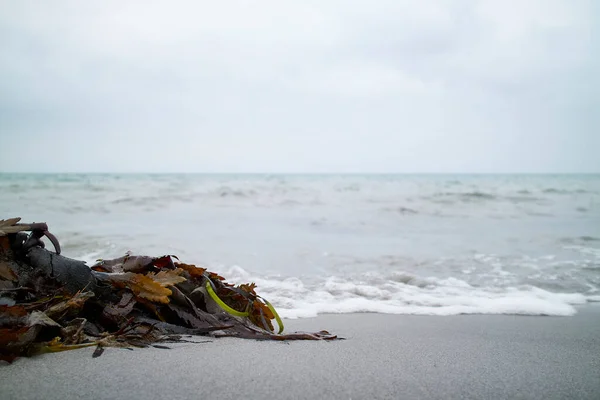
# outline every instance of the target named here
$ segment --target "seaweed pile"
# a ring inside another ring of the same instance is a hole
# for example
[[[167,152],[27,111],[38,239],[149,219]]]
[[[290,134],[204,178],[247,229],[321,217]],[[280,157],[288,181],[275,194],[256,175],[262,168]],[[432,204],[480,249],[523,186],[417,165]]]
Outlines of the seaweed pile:
[[[185,342],[197,335],[216,337],[224,336],[264,340],[332,340],[338,338],[326,331],[313,333],[299,332],[283,334],[283,324],[272,305],[256,293],[254,283],[235,285],[228,283],[222,276],[191,264],[181,263],[176,256],[170,255],[156,257],[127,255],[113,260],[100,260],[90,268],[84,262],[60,256],[60,245],[45,223],[21,224],[19,218],[0,220],[0,360],[11,362],[18,357],[96,346],[93,357],[100,356],[106,347],[166,347],[164,343]],[[46,250],[42,237],[48,238],[55,248],[54,252]],[[275,332],[274,320],[279,327]]]

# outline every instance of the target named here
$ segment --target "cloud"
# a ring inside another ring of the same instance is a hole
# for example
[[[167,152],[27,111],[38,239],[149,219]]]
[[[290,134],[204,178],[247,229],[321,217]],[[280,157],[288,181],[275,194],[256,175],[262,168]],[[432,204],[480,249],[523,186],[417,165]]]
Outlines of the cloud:
[[[63,1],[48,3],[22,1],[2,4],[0,23],[0,170],[56,171],[337,172],[600,172],[600,162],[592,148],[600,148],[599,121],[593,105],[598,103],[597,55],[593,51],[593,21],[599,15],[591,2],[550,0],[512,1],[380,1],[376,2],[331,0],[298,2],[267,1],[201,2],[116,1],[94,2]],[[21,149],[34,154],[45,154],[45,164],[22,164]]]

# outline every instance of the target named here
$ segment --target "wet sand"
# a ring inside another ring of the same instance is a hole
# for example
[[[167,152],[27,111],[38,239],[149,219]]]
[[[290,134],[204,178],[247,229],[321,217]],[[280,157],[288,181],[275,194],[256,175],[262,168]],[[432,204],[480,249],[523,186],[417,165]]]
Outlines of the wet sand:
[[[313,319],[286,320],[286,331],[312,331],[326,329],[347,339],[333,342],[264,342],[230,338],[216,339],[196,338],[210,343],[172,345],[170,350],[150,348],[133,350],[108,348],[100,358],[92,359],[93,348],[16,360],[12,365],[0,365],[0,391],[2,399],[147,399],[268,399],[450,399],[600,399],[600,305],[594,304],[581,308],[574,317],[536,317],[485,315],[439,317],[369,314],[325,315]]]

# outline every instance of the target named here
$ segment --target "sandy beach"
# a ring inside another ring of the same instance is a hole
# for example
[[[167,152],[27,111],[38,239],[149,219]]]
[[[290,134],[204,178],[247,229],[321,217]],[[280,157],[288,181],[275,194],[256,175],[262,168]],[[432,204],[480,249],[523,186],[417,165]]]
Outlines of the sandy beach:
[[[92,359],[93,348],[16,360],[12,365],[0,365],[0,390],[3,399],[164,399],[214,398],[225,399],[251,398],[370,399],[392,398],[425,399],[470,398],[477,399],[600,399],[600,306],[584,306],[574,317],[537,317],[485,315],[438,317],[371,314],[325,315],[317,318],[286,321],[286,331],[327,329],[347,339],[333,342],[296,342],[284,343],[251,341],[232,338],[210,339],[210,343],[172,345],[172,349],[107,349],[101,357]]]

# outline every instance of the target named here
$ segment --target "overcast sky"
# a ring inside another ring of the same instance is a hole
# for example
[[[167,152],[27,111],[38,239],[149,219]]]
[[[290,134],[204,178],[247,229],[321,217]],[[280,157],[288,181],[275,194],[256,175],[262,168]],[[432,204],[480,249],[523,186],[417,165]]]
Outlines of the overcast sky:
[[[597,33],[600,9],[595,0],[446,0],[174,1],[50,1],[0,0],[0,171],[47,172],[600,172],[600,59]]]

